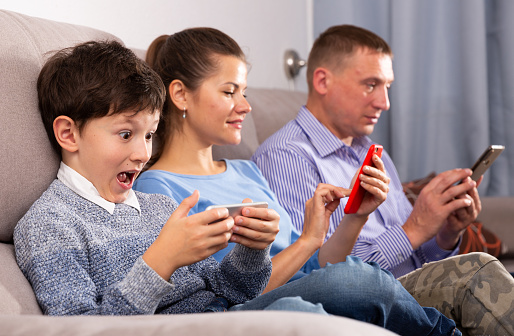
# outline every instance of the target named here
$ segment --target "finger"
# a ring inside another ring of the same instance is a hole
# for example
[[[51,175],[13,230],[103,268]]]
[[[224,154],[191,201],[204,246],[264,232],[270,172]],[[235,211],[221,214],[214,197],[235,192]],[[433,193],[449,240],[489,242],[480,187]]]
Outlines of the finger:
[[[242,216],[250,218],[257,218],[266,221],[280,220],[280,216],[275,210],[268,208],[246,207],[245,206],[242,210]]]
[[[379,179],[372,177],[364,175],[362,176],[361,177],[361,184],[362,186],[366,185],[369,187],[373,187],[378,189],[383,192],[387,193],[389,190],[389,183]]]
[[[266,248],[271,242],[258,241],[250,239],[246,237],[239,235],[233,234],[230,240],[231,242],[240,244],[252,249],[254,249],[261,250]]]
[[[458,184],[452,186],[442,193],[442,199],[446,202],[450,201],[450,200],[458,197],[461,195],[467,195],[471,190],[475,188],[476,184],[474,181],[469,178],[465,178],[463,183]]]
[[[472,174],[470,169],[453,169],[439,174],[430,181],[425,188],[428,187],[427,190],[432,190],[438,194],[442,194],[454,185]],[[456,195],[451,196],[455,197]]]
[[[369,184],[363,181],[361,184],[362,187],[376,198],[383,201],[387,198],[388,188],[388,186],[385,186],[385,189]]]
[[[248,198],[246,198],[241,202],[244,203],[252,203],[252,199]]]
[[[484,175],[480,176],[480,178],[476,181],[477,183],[477,187],[480,185],[483,180],[483,176]]]
[[[244,237],[251,240],[260,241],[270,243],[274,240],[276,230],[272,228],[268,227],[264,230],[255,230],[248,227],[242,226],[235,226],[232,234]]]
[[[449,213],[453,213],[457,211],[458,209],[465,208],[470,206],[472,201],[470,199],[466,198],[456,198],[451,201],[443,206],[446,210]]]
[[[376,168],[385,173],[385,166],[383,162],[379,156],[375,154],[374,154],[372,158],[374,164]]]
[[[386,174],[385,172],[374,167],[368,166],[366,166],[363,171],[365,174],[367,176],[378,179],[386,183],[389,183],[390,179]]]
[[[326,195],[327,191],[328,192],[332,193],[330,197],[334,199],[337,198],[344,198],[349,196],[351,192],[351,189],[344,188],[335,186],[330,184],[320,183],[319,183],[315,191],[314,196],[317,192],[322,195]]]
[[[309,199],[313,203],[315,208],[319,211],[323,211],[328,210],[331,214],[336,210],[340,203],[340,199],[348,196],[352,190],[334,186],[329,184],[319,184],[314,194],[313,198]]]
[[[235,223],[233,218],[232,217],[228,217],[226,218],[209,224],[210,234],[213,235],[218,235],[223,234],[227,232],[231,232],[234,227]]]
[[[195,190],[190,196],[186,198],[178,205],[177,209],[173,212],[172,217],[177,218],[182,218],[187,217],[187,216],[192,208],[196,205],[199,199],[199,194],[198,190]]]
[[[278,233],[278,220],[271,221],[241,216],[236,217],[236,225],[234,226],[233,231],[239,234],[245,228],[258,232],[263,233]]]

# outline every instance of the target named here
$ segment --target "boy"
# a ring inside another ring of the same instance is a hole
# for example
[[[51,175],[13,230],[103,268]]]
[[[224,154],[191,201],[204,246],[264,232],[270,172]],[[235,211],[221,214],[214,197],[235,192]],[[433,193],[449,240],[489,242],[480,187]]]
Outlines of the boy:
[[[56,179],[17,224],[14,235],[17,261],[25,276],[29,279],[44,313],[52,315],[95,314],[116,314],[191,313],[223,309],[249,300],[261,293],[267,283],[271,270],[268,247],[256,251],[240,245],[219,264],[210,255],[227,245],[234,219],[227,217],[226,209],[210,211],[187,217],[188,212],[198,199],[197,192],[178,206],[171,198],[134,192],[131,185],[150,157],[152,150],[152,136],[156,129],[165,98],[165,89],[158,75],[130,51],[117,42],[86,42],[75,47],[62,50],[49,59],[42,69],[37,83],[40,112],[49,138],[54,148],[62,157],[62,162]]]

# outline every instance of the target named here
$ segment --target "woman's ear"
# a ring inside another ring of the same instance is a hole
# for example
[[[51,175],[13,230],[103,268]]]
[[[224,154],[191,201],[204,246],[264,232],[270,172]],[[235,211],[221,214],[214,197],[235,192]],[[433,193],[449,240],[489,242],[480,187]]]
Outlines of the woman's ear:
[[[169,85],[169,91],[170,97],[173,103],[178,109],[183,110],[185,107],[187,110],[187,105],[186,88],[182,81],[178,80],[173,80]]]
[[[63,150],[70,152],[76,152],[78,149],[77,139],[78,133],[78,129],[75,122],[70,118],[66,116],[59,116],[54,120],[53,125],[54,134],[57,141]]]
[[[325,95],[326,94],[331,83],[331,80],[332,74],[329,70],[325,68],[319,67],[314,70],[313,75],[313,87],[316,92],[321,95]]]

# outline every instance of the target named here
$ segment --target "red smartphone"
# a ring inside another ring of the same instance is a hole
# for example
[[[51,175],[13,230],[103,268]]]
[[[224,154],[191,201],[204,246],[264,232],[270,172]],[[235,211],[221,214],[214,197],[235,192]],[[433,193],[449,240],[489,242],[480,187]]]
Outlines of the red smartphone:
[[[371,145],[369,149],[362,165],[360,169],[348,200],[344,210],[345,214],[351,214],[356,213],[360,206],[366,191],[360,184],[360,180],[359,176],[363,173],[364,166],[370,166],[374,167],[372,159],[373,153],[381,157],[383,146],[374,144],[375,145]]]

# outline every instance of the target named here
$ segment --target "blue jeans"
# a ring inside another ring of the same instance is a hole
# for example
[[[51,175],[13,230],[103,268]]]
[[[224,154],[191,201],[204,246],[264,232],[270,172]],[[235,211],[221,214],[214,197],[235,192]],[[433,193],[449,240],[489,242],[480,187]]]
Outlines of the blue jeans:
[[[284,285],[245,303],[230,308],[230,310],[284,310],[301,311],[342,316],[378,325],[401,335],[462,335],[457,329],[454,321],[446,317],[434,308],[421,307],[417,302],[394,277],[390,272],[383,270],[375,263],[364,263],[358,258],[349,256],[346,262],[327,266],[321,269],[317,270],[302,278]]]

